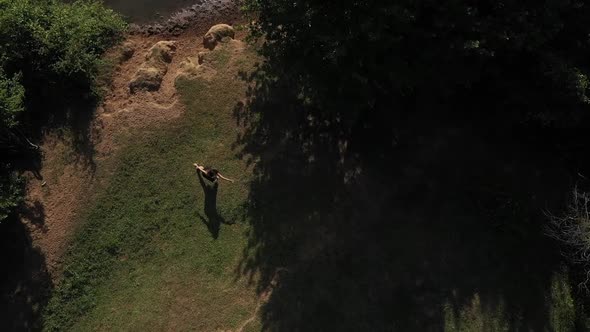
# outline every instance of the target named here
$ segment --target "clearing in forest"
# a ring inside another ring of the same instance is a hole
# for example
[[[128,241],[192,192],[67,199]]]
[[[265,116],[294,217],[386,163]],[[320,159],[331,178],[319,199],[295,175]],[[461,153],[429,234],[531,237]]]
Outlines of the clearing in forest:
[[[260,298],[251,280],[240,278],[237,268],[247,241],[248,226],[244,219],[244,204],[247,198],[251,169],[237,154],[234,143],[240,131],[232,111],[245,95],[246,83],[238,77],[239,72],[251,70],[256,60],[255,52],[239,40],[226,40],[209,53],[198,56],[200,37],[195,36],[190,40],[177,42],[177,51],[164,78],[161,92],[140,92],[134,99],[151,98],[157,101],[159,95],[167,96],[172,104],[175,97],[183,111],[164,124],[136,127],[111,139],[117,147],[117,161],[108,183],[81,217],[83,222],[65,258],[62,280],[54,290],[46,311],[44,326],[48,331],[72,327],[76,330],[240,330],[254,328],[259,322],[257,315]],[[207,184],[202,186],[192,165],[195,161],[211,164],[236,181],[232,183],[220,183],[216,192]],[[114,89],[124,89],[124,82],[115,77]],[[154,111],[165,113],[171,109],[154,107]],[[136,66],[143,53],[130,60]],[[132,112],[138,108],[131,105],[123,112]],[[116,103],[107,100],[106,105],[110,107]],[[114,90],[113,95],[127,93]]]

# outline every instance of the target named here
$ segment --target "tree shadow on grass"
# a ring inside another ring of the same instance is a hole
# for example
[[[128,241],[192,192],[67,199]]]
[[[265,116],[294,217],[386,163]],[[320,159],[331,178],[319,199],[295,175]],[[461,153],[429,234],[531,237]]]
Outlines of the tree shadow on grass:
[[[57,133],[60,138],[66,138],[71,144],[73,150],[74,162],[79,165],[87,168],[93,172],[96,170],[95,155],[95,149],[92,138],[92,122],[94,118],[95,110],[99,103],[98,97],[91,95],[80,87],[80,89],[73,89],[68,94],[60,96],[59,98],[47,96],[33,102],[29,107],[31,111],[29,115],[30,119],[26,122],[31,124],[29,130],[35,141],[40,142],[46,133]]]
[[[20,218],[22,222],[23,220],[40,229],[44,232],[47,230],[47,226],[45,224],[45,209],[43,205],[40,201],[36,201],[24,204],[20,209]]]
[[[46,264],[44,256],[39,249],[33,246],[28,229],[15,215],[0,224],[0,244],[2,255],[0,255],[2,269],[0,311],[0,331],[34,331],[41,330],[41,314],[46,305],[53,286]],[[24,213],[36,216],[33,221],[43,225],[43,213],[34,205],[33,210],[27,209]]]
[[[406,117],[394,143],[389,135],[373,131],[357,137],[348,137],[332,127],[324,127],[306,111],[306,105],[292,93],[292,86],[286,77],[266,80],[257,76],[248,105],[237,105],[234,114],[245,128],[235,145],[244,147],[240,154],[255,164],[246,214],[251,224],[250,238],[238,271],[239,275],[259,275],[258,288],[261,293],[274,286],[272,294],[261,312],[264,330],[440,331],[450,324],[449,320],[476,303],[484,316],[473,319],[494,320],[509,330],[543,330],[552,328],[549,317],[551,281],[561,269],[559,250],[543,233],[545,222],[544,210],[561,207],[571,183],[567,173],[561,166],[525,140],[510,138],[492,126],[473,127],[473,123],[422,112]]]

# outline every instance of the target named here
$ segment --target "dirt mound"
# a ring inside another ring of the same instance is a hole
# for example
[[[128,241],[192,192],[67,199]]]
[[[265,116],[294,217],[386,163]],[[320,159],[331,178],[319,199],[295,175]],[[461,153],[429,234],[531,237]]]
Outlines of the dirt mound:
[[[189,57],[179,65],[179,69],[176,75],[176,79],[183,79],[200,78],[204,79],[208,81],[214,78],[217,72],[216,70],[209,66],[205,65],[200,65],[197,57]]]
[[[120,62],[123,62],[128,60],[132,58],[135,53],[135,50],[134,45],[128,42],[124,42],[121,47],[121,51]]]
[[[233,28],[229,25],[225,24],[217,24],[210,28],[203,38],[203,45],[210,50],[214,49],[218,42],[222,41],[225,38],[229,38],[233,39],[235,36],[235,32]]]
[[[243,52],[246,48],[246,44],[239,40],[224,38],[218,45],[214,50],[201,52],[198,54],[199,64],[204,65],[208,65],[214,67],[223,67],[232,64]]]
[[[239,40],[232,39],[227,36],[219,40],[217,47],[210,51],[199,52],[197,56],[187,57],[184,61],[180,63],[179,68],[176,74],[176,79],[202,79],[206,81],[210,81],[216,75],[218,70],[223,70],[232,67],[246,48],[246,44]]]
[[[130,92],[134,93],[138,90],[143,90],[154,91],[159,89],[164,76],[168,69],[168,65],[172,60],[172,58],[176,50],[175,41],[160,41],[151,47],[145,57],[145,62],[141,64],[134,77],[129,84]]]

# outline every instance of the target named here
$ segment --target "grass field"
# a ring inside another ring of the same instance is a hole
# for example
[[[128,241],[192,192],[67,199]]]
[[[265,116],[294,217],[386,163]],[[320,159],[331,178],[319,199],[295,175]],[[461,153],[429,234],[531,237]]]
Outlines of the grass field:
[[[217,77],[209,82],[204,80],[184,80],[176,83],[187,113],[172,124],[130,133],[118,142],[123,146],[117,168],[105,190],[84,217],[83,224],[68,254],[63,279],[53,293],[46,311],[44,325],[46,330],[172,330],[199,330],[204,331],[236,329],[255,313],[258,297],[250,281],[240,278],[236,270],[247,238],[248,226],[243,219],[243,204],[247,196],[250,171],[231,148],[238,132],[231,110],[245,93],[243,82],[235,78],[236,70],[252,65],[253,55],[249,53],[242,56],[241,67],[223,71],[220,65]],[[203,188],[192,165],[195,160],[216,166],[227,176],[237,179],[236,183],[220,183],[216,197],[205,197],[205,189],[210,194],[211,187]],[[258,324],[256,319],[246,329]]]

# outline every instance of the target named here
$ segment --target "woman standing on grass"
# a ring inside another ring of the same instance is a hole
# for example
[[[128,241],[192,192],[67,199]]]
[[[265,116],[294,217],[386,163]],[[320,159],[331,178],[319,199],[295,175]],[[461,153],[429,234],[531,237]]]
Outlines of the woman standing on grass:
[[[235,181],[234,180],[224,177],[218,170],[208,166],[202,166],[195,162],[193,165],[194,165],[198,172],[202,173],[203,177],[204,177],[208,180],[214,183],[216,183],[218,179],[219,178],[233,183]]]

